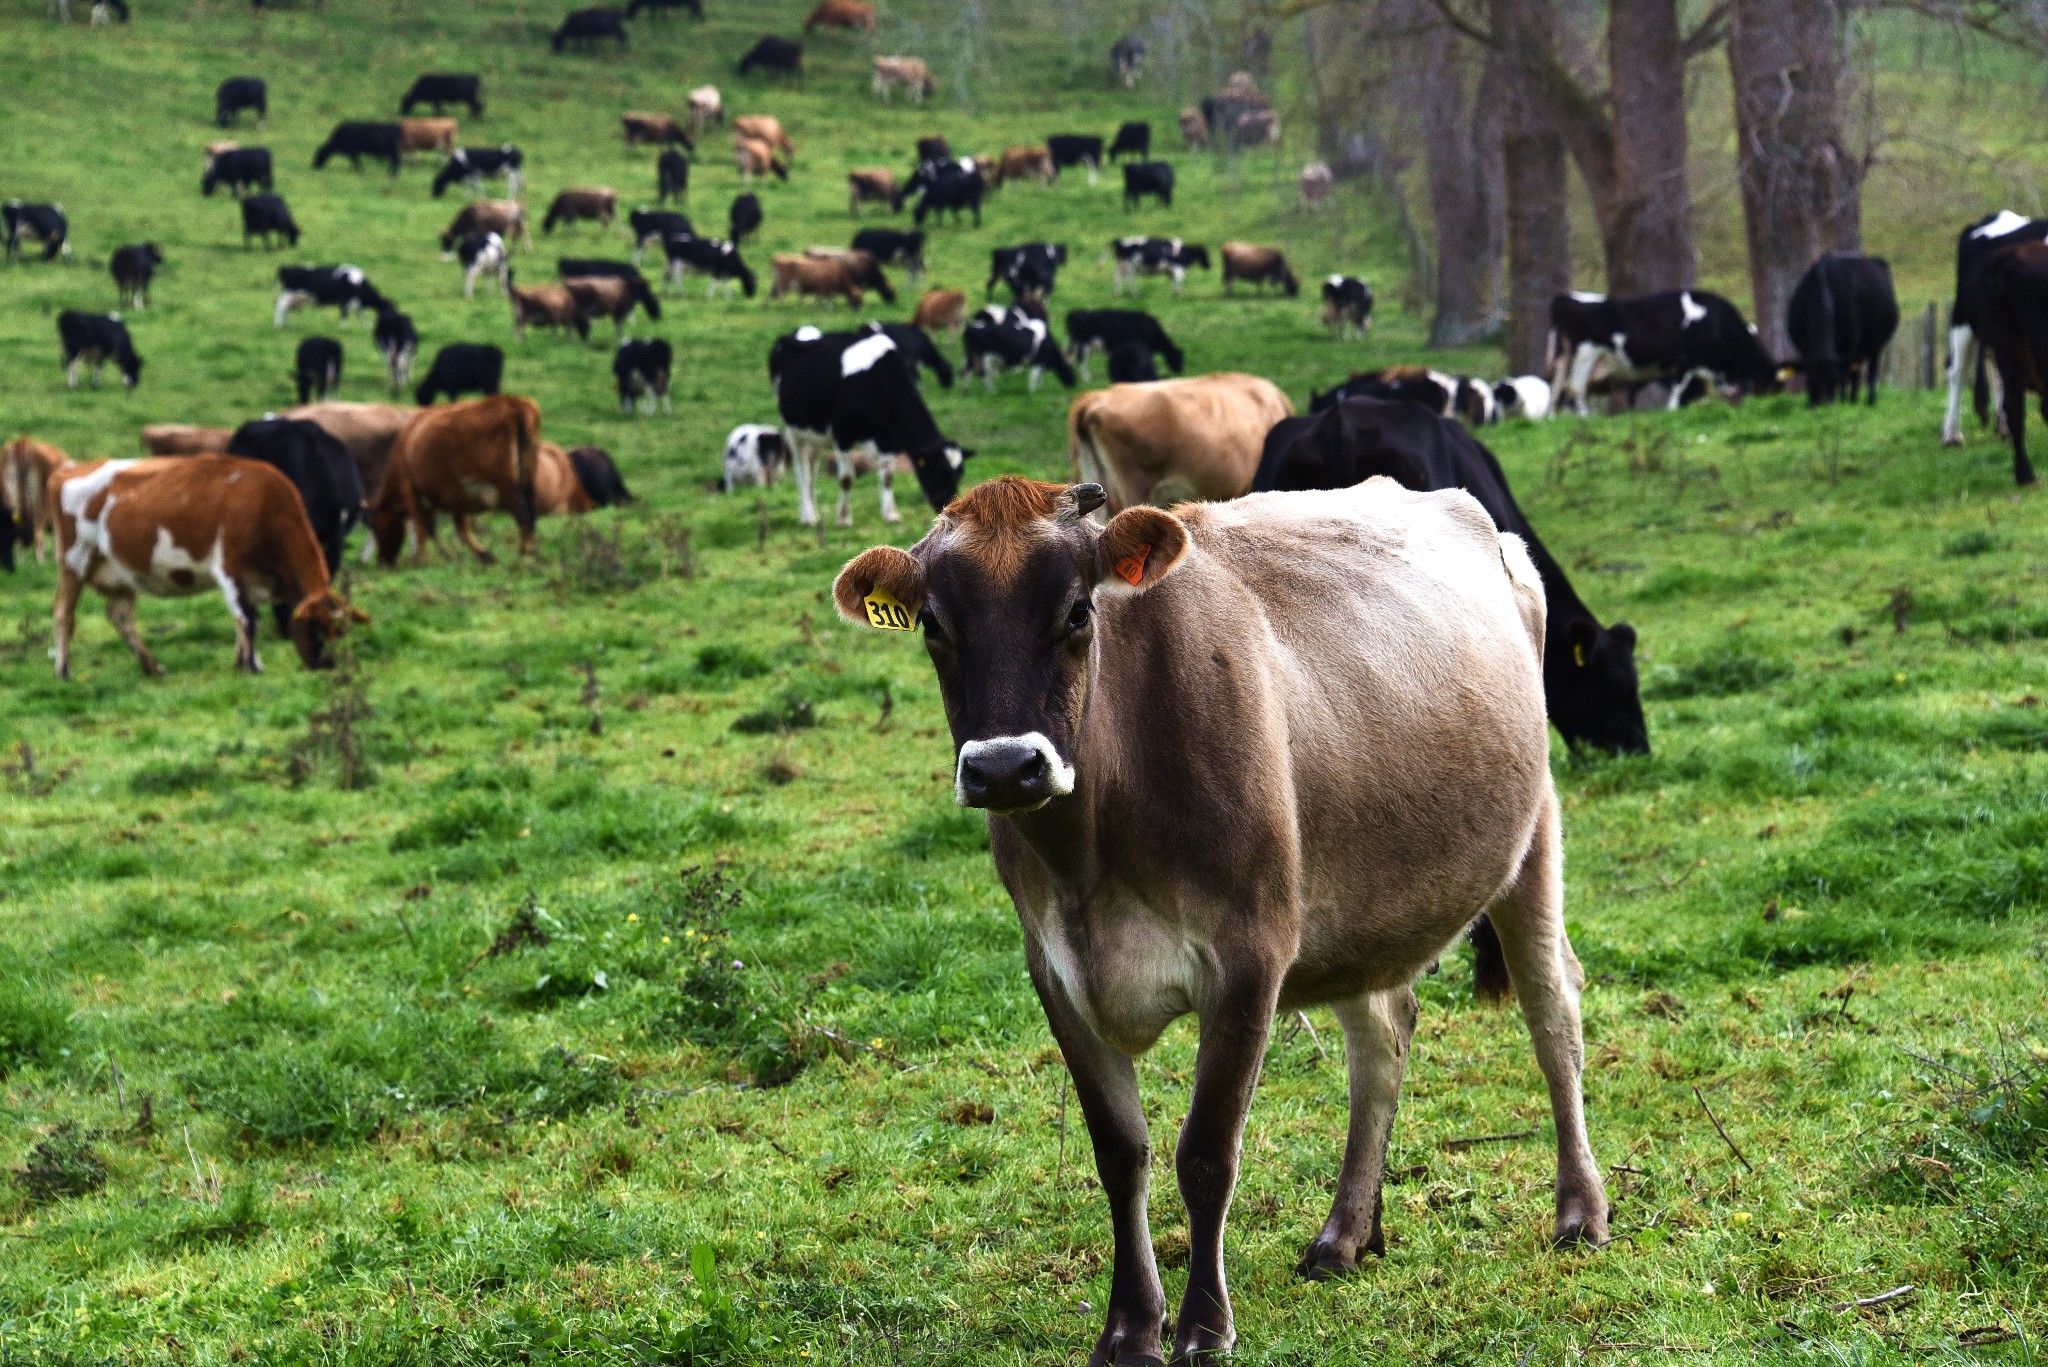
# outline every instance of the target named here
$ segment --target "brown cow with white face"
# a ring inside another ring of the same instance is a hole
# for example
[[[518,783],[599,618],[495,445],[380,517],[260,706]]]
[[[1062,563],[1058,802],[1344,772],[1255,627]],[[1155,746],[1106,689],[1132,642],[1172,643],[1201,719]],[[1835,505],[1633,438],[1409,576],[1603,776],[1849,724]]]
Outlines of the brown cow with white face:
[[[1330,1216],[1296,1266],[1311,1280],[1346,1274],[1383,1245],[1380,1192],[1396,1102],[1418,1009],[1411,986],[1482,911],[1494,916],[1548,1088],[1558,1143],[1554,1239],[1603,1243],[1608,1209],[1583,1122],[1579,965],[1564,934],[1559,806],[1551,781],[1541,668],[1545,600],[1520,539],[1499,534],[1481,505],[1460,491],[1417,494],[1380,479],[1334,493],[1272,494],[1176,510],[1133,508],[1100,525],[1090,518],[1105,492],[1002,477],[953,502],[911,551],[877,546],[849,562],[833,587],[838,610],[855,623],[924,632],[956,750],[955,800],[986,811],[993,858],[1023,924],[1026,965],[1076,1086],[1112,1219],[1115,1253],[1105,1321],[1091,1363],[1160,1363],[1166,1306],[1147,1225],[1149,1133],[1133,1063],[1176,1018],[1193,1013],[1201,1024],[1192,1095],[1174,1159],[1189,1230],[1188,1277],[1171,1344],[1176,1364],[1231,1350],[1234,1336],[1222,1247],[1244,1126],[1276,1014],[1327,1003],[1346,1032],[1352,1115]]]
[[[262,673],[255,643],[259,604],[292,604],[288,630],[306,668],[328,666],[327,644],[351,623],[369,619],[332,591],[320,548],[297,490],[283,473],[261,461],[210,455],[189,458],[103,461],[69,466],[51,478],[60,575],[53,608],[56,674],[68,680],[77,600],[88,583],[105,597],[109,619],[149,675],[165,672],[141,638],[135,619],[137,594],[177,598],[216,589],[224,596],[236,624],[236,668]]]
[[[485,565],[496,559],[475,537],[469,518],[488,511],[510,511],[518,528],[521,555],[533,551],[540,411],[530,398],[504,394],[421,409],[408,422],[393,445],[389,467],[368,516],[380,565],[395,565],[406,542],[412,540],[417,560],[424,562],[428,544],[435,540],[437,512],[452,514],[460,541]]]

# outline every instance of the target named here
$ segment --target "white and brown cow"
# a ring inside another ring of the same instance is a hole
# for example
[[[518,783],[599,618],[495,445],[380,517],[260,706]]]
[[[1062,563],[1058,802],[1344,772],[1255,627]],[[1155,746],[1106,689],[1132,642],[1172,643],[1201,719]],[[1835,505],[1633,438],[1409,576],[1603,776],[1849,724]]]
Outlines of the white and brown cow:
[[[1221,373],[1181,379],[1118,385],[1081,395],[1070,407],[1068,422],[1070,453],[1078,479],[1099,484],[1107,491],[1111,510],[1189,498],[1212,500],[1235,499],[1250,490],[1268,430],[1294,412],[1287,396],[1268,380],[1247,374]]]
[[[526,212],[522,203],[511,199],[505,201],[478,199],[465,206],[456,216],[440,237],[443,252],[452,252],[458,242],[472,235],[495,232],[500,235],[508,247],[516,240],[522,242],[528,250],[533,249]]]

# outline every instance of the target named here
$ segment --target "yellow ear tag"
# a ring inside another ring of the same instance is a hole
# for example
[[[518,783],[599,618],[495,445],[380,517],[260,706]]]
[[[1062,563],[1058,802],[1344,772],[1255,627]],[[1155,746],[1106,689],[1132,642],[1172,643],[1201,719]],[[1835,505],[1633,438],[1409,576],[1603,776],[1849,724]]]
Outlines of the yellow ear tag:
[[[1576,665],[1581,668],[1586,667],[1586,651],[1583,643],[1576,643],[1574,647],[1574,657]]]
[[[910,631],[915,629],[915,618],[908,608],[877,584],[863,600],[868,621],[874,628],[892,631]]]
[[[1152,546],[1148,543],[1142,545],[1130,555],[1116,562],[1113,567],[1116,573],[1129,584],[1135,587],[1141,583],[1144,577],[1145,569]]]

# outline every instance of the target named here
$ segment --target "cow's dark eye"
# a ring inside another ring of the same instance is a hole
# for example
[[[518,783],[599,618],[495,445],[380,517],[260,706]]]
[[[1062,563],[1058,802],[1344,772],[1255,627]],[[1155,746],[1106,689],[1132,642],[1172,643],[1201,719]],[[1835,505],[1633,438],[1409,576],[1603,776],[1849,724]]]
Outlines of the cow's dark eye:
[[[1092,604],[1087,598],[1076,600],[1067,614],[1065,626],[1068,633],[1078,633],[1088,626],[1092,617]]]
[[[941,647],[950,647],[951,643],[945,632],[930,609],[926,608],[920,612],[918,620],[928,644]]]

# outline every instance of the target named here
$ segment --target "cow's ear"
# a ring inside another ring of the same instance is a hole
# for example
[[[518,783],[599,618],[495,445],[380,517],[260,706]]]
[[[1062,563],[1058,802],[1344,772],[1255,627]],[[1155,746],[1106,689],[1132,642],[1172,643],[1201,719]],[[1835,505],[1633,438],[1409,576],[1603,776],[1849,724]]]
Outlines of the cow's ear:
[[[350,621],[360,624],[368,624],[372,619],[368,613],[352,604],[348,608],[348,616]]]
[[[913,556],[896,547],[878,546],[861,553],[844,567],[834,583],[834,601],[839,614],[849,622],[884,630],[913,631],[924,603],[925,583],[923,568]]]
[[[1590,616],[1579,615],[1572,618],[1564,624],[1563,633],[1564,639],[1570,650],[1574,664],[1582,669],[1588,666],[1600,629],[1598,622]]]
[[[1137,594],[1149,589],[1177,565],[1189,545],[1186,527],[1170,513],[1147,506],[1128,508],[1110,520],[1095,544],[1097,591],[1113,594]]]

